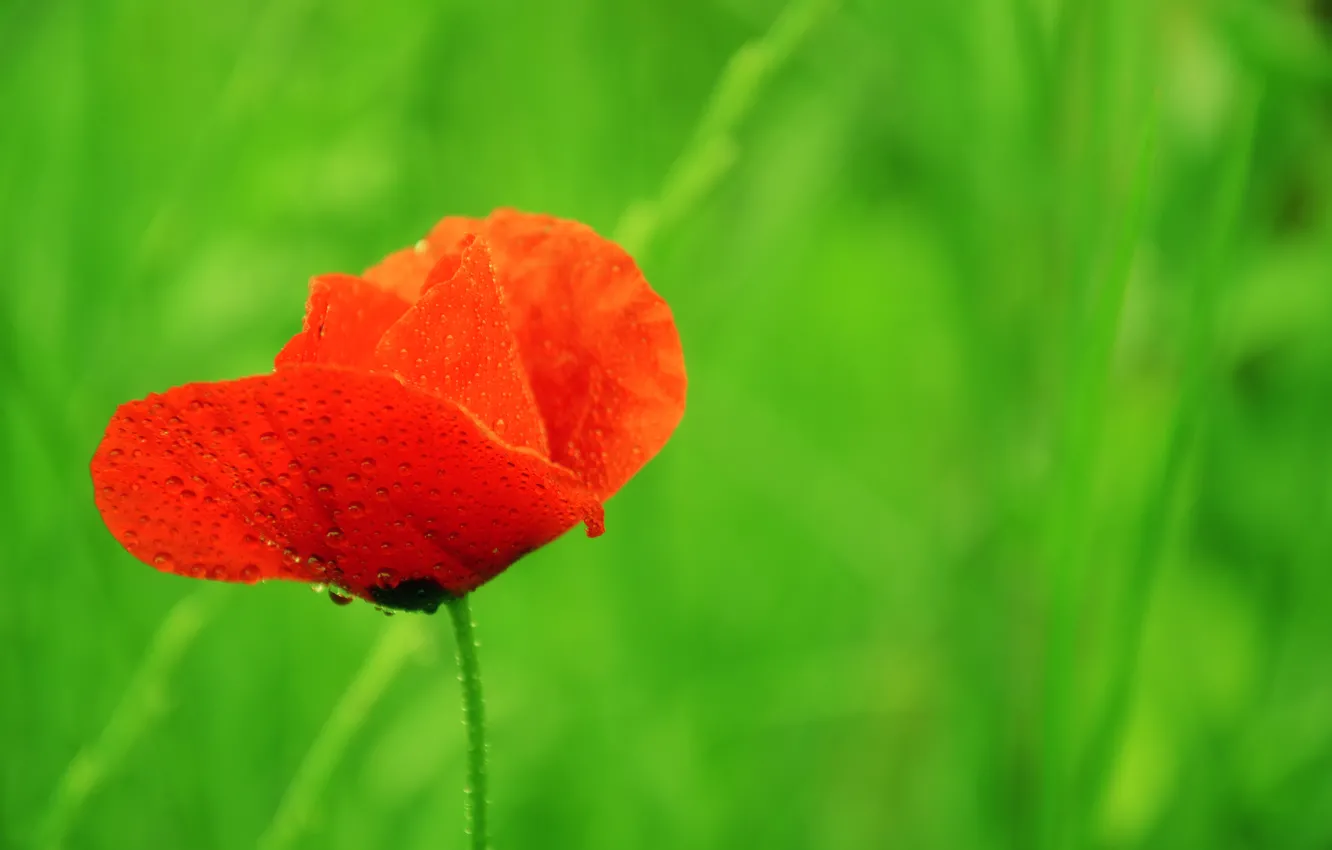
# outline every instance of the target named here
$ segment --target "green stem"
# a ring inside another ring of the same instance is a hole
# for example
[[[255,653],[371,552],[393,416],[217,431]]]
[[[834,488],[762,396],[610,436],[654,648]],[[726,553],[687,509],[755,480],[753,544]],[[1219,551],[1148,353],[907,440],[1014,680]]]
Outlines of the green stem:
[[[152,732],[169,707],[169,686],[171,678],[182,657],[215,612],[219,597],[198,591],[178,601],[163,621],[99,736],[82,746],[58,782],[36,836],[35,847],[57,850],[65,845],[66,838],[88,798],[129,759],[135,746]]]
[[[465,790],[465,816],[473,850],[487,850],[487,785],[486,752],[484,729],[484,708],[476,641],[467,594],[446,602],[454,626],[459,666],[459,677],[462,687],[463,722],[467,729],[468,741],[468,778]]]
[[[1092,510],[1093,476],[1108,393],[1110,367],[1129,279],[1144,225],[1155,160],[1157,123],[1154,98],[1152,112],[1148,115],[1136,173],[1104,276],[1090,280],[1087,292],[1078,300],[1083,303],[1068,382],[1069,391],[1058,451],[1059,464],[1053,486],[1046,543],[1050,566],[1050,606],[1043,688],[1044,748],[1042,755],[1042,790],[1039,806],[1039,846],[1048,850],[1072,846],[1070,807],[1074,700],[1080,651],[1078,633],[1083,613],[1081,600],[1091,554],[1089,532]]]
[[[1107,677],[1107,695],[1099,722],[1090,739],[1084,778],[1084,840],[1091,810],[1106,796],[1121,751],[1138,683],[1138,662],[1151,595],[1167,549],[1168,540],[1179,517],[1179,495],[1186,485],[1186,467],[1190,453],[1198,442],[1206,414],[1209,373],[1214,363],[1213,345],[1217,329],[1219,301],[1250,175],[1261,91],[1245,92],[1238,120],[1230,136],[1217,180],[1218,192],[1201,236],[1202,252],[1191,280],[1183,343],[1178,401],[1169,423],[1161,469],[1145,499],[1134,558],[1126,566],[1126,590],[1112,624],[1114,635]]]

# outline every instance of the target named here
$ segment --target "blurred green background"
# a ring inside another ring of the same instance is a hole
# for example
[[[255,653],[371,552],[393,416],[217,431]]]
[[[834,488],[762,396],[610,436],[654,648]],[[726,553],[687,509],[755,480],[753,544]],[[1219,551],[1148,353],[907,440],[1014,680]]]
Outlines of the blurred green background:
[[[180,383],[261,372],[301,319],[307,277],[362,268],[422,235],[439,216],[514,206],[583,220],[627,243],[678,316],[692,383],[687,417],[667,449],[608,505],[605,538],[569,537],[523,561],[474,597],[491,718],[495,848],[1330,848],[1332,834],[1332,5],[1316,0],[878,0],[569,0],[565,2],[0,0],[0,803],[0,844],[7,848],[461,848],[463,744],[448,620],[336,607],[299,585],[220,586],[155,573],[119,549],[94,511],[86,464],[116,403]]]

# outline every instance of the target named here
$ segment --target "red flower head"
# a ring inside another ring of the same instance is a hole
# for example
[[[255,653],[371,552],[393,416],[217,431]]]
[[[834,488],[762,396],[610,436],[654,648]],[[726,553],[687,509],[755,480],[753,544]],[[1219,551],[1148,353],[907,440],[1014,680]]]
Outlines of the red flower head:
[[[119,407],[90,465],[99,509],[111,533],[131,554],[167,573],[249,583],[270,578],[327,584],[388,607],[432,611],[444,598],[469,592],[582,520],[590,537],[603,532],[602,504],[663,446],[683,414],[686,381],[679,338],[668,306],[648,285],[629,255],[584,225],[502,209],[484,220],[447,217],[413,248],[393,254],[360,277],[327,274],[312,280],[303,329],[277,355],[274,373],[228,381],[190,384]]]

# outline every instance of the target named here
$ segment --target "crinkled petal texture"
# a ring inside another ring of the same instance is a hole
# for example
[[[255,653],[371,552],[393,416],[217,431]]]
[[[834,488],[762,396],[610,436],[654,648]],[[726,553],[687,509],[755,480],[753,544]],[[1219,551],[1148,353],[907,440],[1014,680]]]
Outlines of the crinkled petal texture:
[[[623,250],[580,223],[510,210],[498,210],[486,219],[445,218],[414,248],[398,252],[367,272],[365,277],[402,297],[413,298],[413,276],[460,251],[460,241],[475,232],[489,244],[521,358],[545,427],[552,460],[574,471],[600,499],[612,495],[665,444],[684,412],[686,377],[679,337],[668,305],[649,286],[635,263]]]
[[[394,376],[319,365],[282,368],[272,375],[184,386],[121,406],[92,462],[98,508],[116,539],[135,556],[167,572],[245,583],[274,578],[333,583],[363,598],[404,607],[430,607],[432,586],[457,595],[477,587],[527,552],[550,541],[583,520],[593,535],[601,530],[601,506],[571,474],[528,450],[507,446],[456,404],[404,384]],[[426,595],[422,606],[393,597],[396,588],[403,584]]]
[[[325,275],[312,280],[303,329],[278,353],[273,375],[182,387],[119,408],[92,463],[98,506],[115,537],[139,558],[167,571],[237,582],[276,578],[329,583],[392,607],[432,609],[443,595],[471,591],[521,556],[584,521],[591,536],[602,532],[601,502],[618,490],[667,440],[683,413],[686,380],[678,335],[669,309],[622,250],[581,224],[501,209],[484,220],[447,218],[414,247],[391,255],[363,276]]]

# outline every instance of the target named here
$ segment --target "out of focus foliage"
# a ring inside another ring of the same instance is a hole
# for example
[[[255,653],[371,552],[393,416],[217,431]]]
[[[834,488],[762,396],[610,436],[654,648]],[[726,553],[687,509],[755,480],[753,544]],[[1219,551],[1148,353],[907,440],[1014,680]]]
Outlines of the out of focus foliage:
[[[691,372],[690,410],[673,443],[608,506],[605,538],[571,537],[526,559],[475,597],[491,713],[495,846],[506,848],[1323,848],[1332,841],[1332,10],[1322,0],[938,0],[565,2],[0,0],[0,846],[95,848],[342,848],[461,848],[462,738],[447,624],[334,606],[297,585],[219,586],[159,574],[119,550],[94,511],[86,464],[116,403],[182,382],[261,372],[299,323],[309,275],[362,268],[424,233],[437,217],[509,205],[578,219],[632,242],[649,277],[675,308]]]

